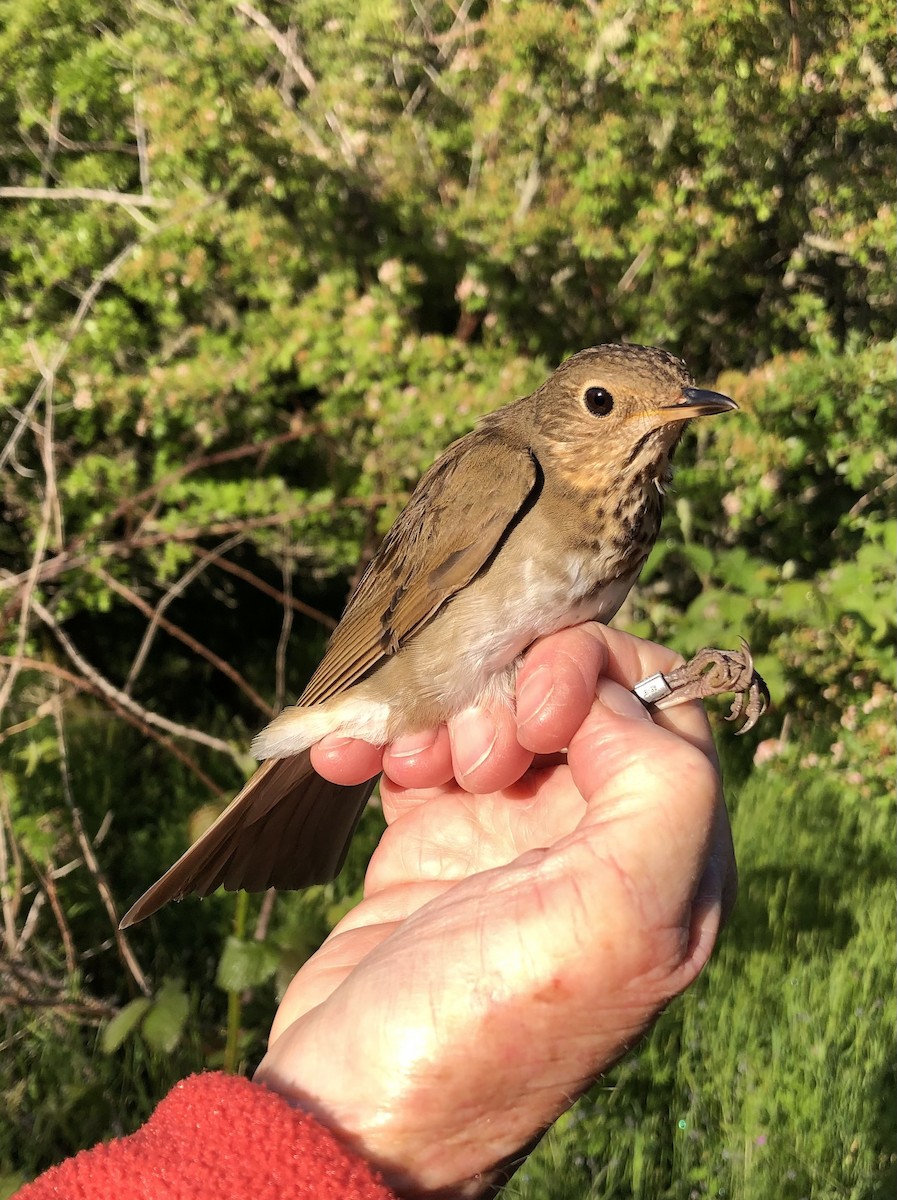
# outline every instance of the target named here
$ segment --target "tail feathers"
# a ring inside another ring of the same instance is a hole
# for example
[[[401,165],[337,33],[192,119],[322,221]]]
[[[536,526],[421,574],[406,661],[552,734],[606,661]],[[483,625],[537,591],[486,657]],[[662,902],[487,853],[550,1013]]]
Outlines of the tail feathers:
[[[121,921],[122,929],[144,919],[169,902],[193,894],[204,897],[222,885],[228,890],[262,891],[270,887],[297,889],[333,879],[340,871],[356,825],[377,779],[347,787],[333,784],[314,773],[307,752],[292,757],[270,759],[259,768],[231,804],[186,853],[134,904]]]

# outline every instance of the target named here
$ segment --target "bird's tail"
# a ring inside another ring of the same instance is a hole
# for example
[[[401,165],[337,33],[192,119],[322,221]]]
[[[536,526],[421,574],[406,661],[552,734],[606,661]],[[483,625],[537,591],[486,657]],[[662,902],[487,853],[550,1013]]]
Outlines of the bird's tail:
[[[170,869],[131,907],[120,923],[122,928],[135,924],[168,903],[191,894],[205,896],[222,886],[228,890],[262,891],[270,887],[297,889],[333,879],[340,871],[356,825],[376,782],[376,778],[351,786],[341,786],[325,780],[313,770],[307,750],[295,756],[266,760],[218,819]]]

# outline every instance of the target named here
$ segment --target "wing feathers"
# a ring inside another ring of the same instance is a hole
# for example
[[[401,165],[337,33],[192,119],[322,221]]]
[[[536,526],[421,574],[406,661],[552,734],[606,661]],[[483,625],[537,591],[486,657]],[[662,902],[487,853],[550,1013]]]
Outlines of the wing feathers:
[[[353,594],[323,660],[299,701],[300,706],[321,703],[358,682],[383,658],[395,653],[446,603],[490,562],[507,532],[524,510],[540,475],[530,451],[509,444],[490,431],[478,430],[451,446],[423,478],[408,504],[393,526]]]
[[[332,879],[338,873],[359,817],[375,785],[376,778],[348,788],[327,782],[313,771],[307,752],[293,757],[269,760],[260,768],[210,829],[135,903],[121,922],[123,928],[145,918],[170,900],[180,899],[189,894],[206,895],[220,887],[258,891],[273,887],[296,889]]]

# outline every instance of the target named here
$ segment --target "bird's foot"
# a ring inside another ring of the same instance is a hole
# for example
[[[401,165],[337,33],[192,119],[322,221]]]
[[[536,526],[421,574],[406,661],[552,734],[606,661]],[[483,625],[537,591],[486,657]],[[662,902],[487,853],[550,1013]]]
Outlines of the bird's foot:
[[[743,716],[746,721],[738,733],[742,734],[754,727],[769,705],[770,697],[767,685],[754,668],[749,644],[742,638],[742,649],[738,651],[705,648],[697,652],[685,665],[666,674],[659,673],[642,680],[632,689],[645,704],[659,709],[668,708],[689,700],[705,698],[735,692],[735,697],[726,720],[736,720]]]

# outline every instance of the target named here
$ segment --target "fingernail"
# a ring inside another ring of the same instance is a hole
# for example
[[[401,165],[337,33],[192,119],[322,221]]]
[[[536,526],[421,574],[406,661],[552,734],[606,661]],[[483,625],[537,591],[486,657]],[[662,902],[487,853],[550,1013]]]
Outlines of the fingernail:
[[[408,758],[414,757],[431,748],[435,743],[438,731],[434,729],[430,729],[400,736],[393,741],[390,748],[391,757]]]
[[[526,678],[520,689],[517,700],[517,718],[519,726],[535,718],[548,702],[554,689],[554,683],[551,671],[547,666],[540,666]]]
[[[319,743],[320,748],[327,752],[340,751],[357,739],[336,734],[327,734]]]
[[[496,743],[498,735],[495,724],[488,712],[480,707],[473,707],[462,711],[452,718],[451,725],[452,743],[456,768],[465,777],[479,768],[488,757]]]
[[[596,690],[596,697],[600,704],[612,712],[625,718],[634,719],[650,720],[650,716],[642,703],[633,693],[614,681],[602,677],[598,682]]]

